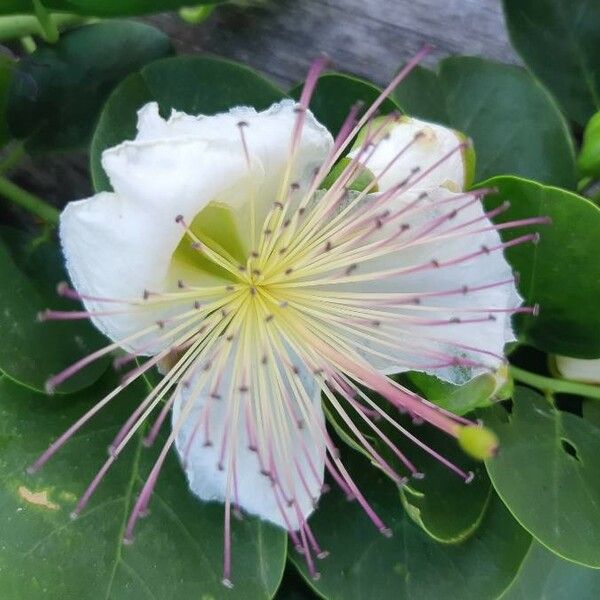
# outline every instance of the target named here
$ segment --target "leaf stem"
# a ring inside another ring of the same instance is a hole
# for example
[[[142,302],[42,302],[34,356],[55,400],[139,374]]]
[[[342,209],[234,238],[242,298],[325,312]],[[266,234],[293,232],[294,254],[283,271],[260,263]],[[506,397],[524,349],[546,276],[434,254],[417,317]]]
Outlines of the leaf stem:
[[[46,42],[53,44],[58,41],[60,34],[57,26],[46,7],[42,4],[41,0],[33,0],[33,3],[35,14],[39,22],[41,29],[41,33]]]
[[[22,142],[16,142],[11,145],[6,146],[7,149],[5,155],[0,158],[0,175],[8,172],[18,164],[25,155],[24,146]]]
[[[12,39],[25,37],[33,35],[38,35],[45,38],[45,31],[36,16],[32,15],[10,15],[6,16],[0,16],[0,41],[7,41]],[[58,30],[65,28],[90,22],[90,18],[68,13],[66,14],[53,14],[48,17],[52,26]]]
[[[32,35],[27,35],[20,38],[21,45],[26,54],[32,54],[37,49],[37,45]]]
[[[12,202],[18,205],[32,214],[37,216],[48,224],[55,225],[59,222],[59,211],[54,207],[35,195],[23,189],[6,178],[0,175],[0,194]]]
[[[522,369],[511,365],[509,371],[514,379],[543,391],[555,393],[566,393],[573,394],[600,400],[600,386],[582,383],[569,380],[556,379],[531,373]]]

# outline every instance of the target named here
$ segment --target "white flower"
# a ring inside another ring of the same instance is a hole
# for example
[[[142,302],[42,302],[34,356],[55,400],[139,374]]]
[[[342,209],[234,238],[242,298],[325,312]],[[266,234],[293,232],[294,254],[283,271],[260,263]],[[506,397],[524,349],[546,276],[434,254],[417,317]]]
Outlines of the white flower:
[[[556,355],[555,360],[557,369],[561,377],[577,381],[589,383],[600,383],[600,359],[577,359],[569,357]]]
[[[126,533],[130,537],[137,518],[146,508],[164,458],[172,444],[176,447],[192,491],[201,499],[225,501],[225,583],[230,575],[230,515],[232,506],[287,528],[315,574],[311,552],[321,553],[306,521],[322,493],[325,469],[348,494],[356,498],[382,533],[389,532],[358,490],[327,433],[321,402],[322,395],[376,464],[399,484],[419,471],[379,429],[376,417],[389,420],[401,435],[407,432],[363,392],[364,385],[384,396],[392,406],[437,427],[480,458],[494,451],[495,439],[484,429],[431,405],[385,375],[406,370],[422,370],[459,383],[502,365],[504,343],[514,340],[510,319],[521,303],[503,247],[535,239],[529,234],[504,244],[480,201],[483,191],[465,192],[465,143],[458,134],[443,127],[404,117],[372,118],[382,97],[359,122],[353,110],[336,141],[307,109],[319,67],[311,71],[300,103],[286,100],[261,113],[243,106],[215,116],[193,116],[175,111],[165,121],[154,102],[140,108],[136,138],[104,152],[102,162],[114,190],[69,204],[61,216],[60,235],[74,291],[62,286],[62,294],[83,300],[89,318],[115,343],[51,379],[50,389],[101,354],[121,348],[130,353],[117,361],[122,364],[139,356],[152,357],[126,377],[124,385],[158,364],[165,378],[143,401],[115,439],[111,456],[76,508],[78,514],[124,445],[152,413],[159,413],[147,441],[151,442],[172,407],[172,432],[135,505]],[[361,128],[360,144],[351,152],[349,164],[329,190],[319,190],[322,182]],[[406,473],[399,473],[383,459],[355,423],[357,419],[404,463]],[[118,393],[118,388],[57,440],[32,467],[36,470],[80,427]],[[350,191],[353,183],[366,168],[373,181],[362,191]],[[467,481],[472,476],[421,445]],[[45,318],[70,318],[49,311]]]

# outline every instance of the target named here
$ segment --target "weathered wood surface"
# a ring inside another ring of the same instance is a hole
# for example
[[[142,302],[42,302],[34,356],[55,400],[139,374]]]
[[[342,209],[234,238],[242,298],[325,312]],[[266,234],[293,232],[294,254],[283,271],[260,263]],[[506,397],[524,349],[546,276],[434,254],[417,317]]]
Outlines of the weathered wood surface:
[[[147,19],[171,35],[180,53],[207,52],[244,62],[269,76],[276,82],[286,87],[302,79],[311,60],[322,52],[330,56],[336,70],[357,74],[383,85],[407,58],[413,55],[425,41],[436,47],[429,60],[429,65],[449,54],[471,54],[508,62],[519,61],[509,45],[499,0],[265,0],[260,6],[247,9],[230,6],[220,7],[208,21],[198,26],[186,25],[174,14],[157,15]],[[20,184],[59,206],[68,201],[91,193],[86,157],[81,154],[63,155],[40,158],[30,161],[15,175]],[[6,211],[0,206],[0,215]]]
[[[185,52],[210,52],[242,61],[269,75],[278,83],[289,84],[302,78],[311,59],[323,52],[330,56],[336,69],[363,76],[381,85],[389,80],[400,64],[415,53],[425,41],[437,48],[428,60],[430,64],[449,54],[471,54],[514,63],[517,58],[509,43],[499,0],[267,0],[262,7],[245,10],[224,6],[209,21],[197,27],[183,28],[175,15],[162,15],[151,19],[160,27],[175,38],[180,49]]]

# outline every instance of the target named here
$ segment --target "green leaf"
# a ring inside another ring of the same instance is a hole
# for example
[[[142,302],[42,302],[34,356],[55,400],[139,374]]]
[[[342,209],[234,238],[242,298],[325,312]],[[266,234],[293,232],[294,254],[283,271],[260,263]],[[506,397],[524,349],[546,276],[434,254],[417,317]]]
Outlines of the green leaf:
[[[91,152],[91,167],[94,184],[97,191],[110,190],[110,185],[100,163],[102,151],[136,135],[137,112],[142,105],[153,100],[157,101],[164,116],[168,116],[173,108],[192,114],[215,114],[239,105],[250,105],[261,111],[285,97],[284,93],[268,81],[250,69],[227,60],[199,57],[174,57],[160,60],[146,66],[138,73],[131,75],[116,88],[104,107],[92,141]]]
[[[590,423],[600,428],[600,401],[593,399],[587,399],[582,404],[582,414],[584,419]]]
[[[368,598],[372,600],[453,598],[480,600],[496,598],[513,578],[529,545],[530,537],[513,519],[497,497],[493,497],[477,533],[462,544],[440,544],[427,536],[398,508],[397,489],[379,470],[369,466],[358,453],[349,453],[346,463],[359,488],[393,533],[393,537],[389,539],[380,534],[355,502],[350,503],[336,490],[324,496],[310,524],[321,546],[330,552],[330,556],[317,564],[321,577],[316,582],[309,578],[302,556],[290,548],[290,557],[316,591],[330,600],[348,600]]]
[[[595,0],[504,0],[504,9],[509,33],[513,44],[528,66],[549,88],[557,97],[568,116],[582,125],[600,108],[600,35],[600,4]]]
[[[508,199],[511,208],[493,220],[497,223],[539,216],[550,217],[551,224],[532,227],[511,228],[500,233],[505,241],[533,231],[541,233],[538,245],[524,244],[508,249],[506,255],[511,265],[519,274],[519,290],[528,305],[539,304],[539,316],[519,315],[516,322],[520,339],[546,352],[582,358],[595,358],[600,356],[600,312],[597,307],[600,296],[600,262],[595,260],[600,242],[600,209],[588,200],[569,192],[514,177],[497,177],[480,184],[499,189],[498,193],[488,196],[485,201],[486,208],[492,209]]]
[[[440,62],[437,74],[419,67],[397,88],[394,95],[397,102],[408,114],[442,123],[463,132],[472,138],[477,156],[476,181],[502,174],[515,174],[562,187],[575,188],[576,174],[574,148],[567,124],[551,96],[537,81],[521,68],[492,62],[472,57],[451,57]]]
[[[600,430],[577,416],[557,410],[539,394],[527,388],[517,387],[511,414],[500,407],[486,412],[488,424],[497,434],[500,440],[500,451],[497,457],[486,462],[490,477],[497,492],[518,521],[542,544],[566,559],[595,568],[600,567],[600,476],[597,459],[600,454]]]
[[[9,96],[8,113],[9,126],[14,136],[27,139],[26,144],[29,150],[44,151],[85,145],[89,140],[103,103],[118,82],[147,63],[170,53],[171,47],[168,37],[153,27],[133,21],[96,23],[64,33],[57,44],[42,46],[19,62],[14,74]]]
[[[469,470],[474,474],[474,479],[469,484],[435,459],[424,453],[410,447],[401,449],[415,462],[425,475],[423,480],[412,480],[400,490],[401,500],[409,516],[429,535],[438,542],[453,544],[464,542],[480,527],[492,495],[490,482],[482,464],[467,457],[460,449],[455,440],[443,438],[437,430],[426,426],[412,429],[412,433],[447,459],[464,469]]]
[[[411,388],[418,392],[421,396],[443,408],[459,415],[464,415],[476,408],[490,404],[490,400],[494,394],[498,383],[493,375],[489,373],[483,374],[462,385],[456,385],[423,372],[409,372],[401,376],[403,381],[407,382]]]
[[[375,425],[415,467],[425,477],[421,479],[411,478],[400,490],[400,499],[410,518],[431,537],[439,542],[453,544],[462,542],[474,533],[480,525],[490,499],[490,483],[483,464],[467,456],[460,448],[456,440],[440,434],[438,430],[426,425],[416,425],[408,418],[400,415],[394,410],[387,410],[390,416],[403,428],[422,442],[467,473],[472,471],[473,479],[468,485],[463,479],[408,438],[401,435],[396,428],[384,419],[377,419]],[[354,424],[398,476],[409,476],[407,468],[394,451],[390,449],[381,436],[368,427],[363,420],[352,414]],[[342,441],[362,456],[370,458],[369,453],[328,401],[324,406],[327,418]],[[385,410],[386,403],[376,399]]]
[[[0,279],[3,283],[0,288],[0,371],[19,383],[42,392],[47,379],[103,345],[105,340],[88,321],[37,322],[38,313],[48,308],[63,310],[78,310],[79,306],[73,302],[60,299],[56,292],[57,284],[66,279],[61,251],[53,241],[31,240],[19,232],[5,228],[0,231]],[[97,380],[106,368],[108,359],[102,359],[90,365],[57,388],[57,392],[72,392],[90,385]]]
[[[134,544],[125,546],[122,541],[124,524],[143,479],[147,477],[159,449],[143,449],[140,436],[134,437],[95,493],[87,509],[74,521],[68,518],[78,498],[107,457],[106,448],[127,416],[142,399],[147,389],[143,383],[135,384],[79,433],[35,476],[25,475],[25,469],[50,442],[117,383],[111,374],[90,391],[76,396],[50,398],[40,403],[38,396],[4,379],[0,380],[0,440],[2,444],[2,460],[0,464],[0,503],[3,513],[2,542],[0,546],[0,598],[59,598],[83,600],[138,598],[143,599],[208,598],[265,599],[273,596],[283,573],[286,544],[285,532],[252,518],[232,521],[232,561],[234,588],[230,590],[222,586],[223,508],[221,504],[200,502],[190,493],[175,453],[170,453],[161,473],[150,507],[151,515],[138,523]]]
[[[555,600],[594,600],[600,596],[600,570],[587,568],[562,559],[534,541],[531,546],[515,579],[502,595],[500,600],[530,600],[534,599]]]
[[[14,62],[7,56],[0,53],[0,148],[11,138],[6,118],[6,113],[8,101],[8,92],[14,69]]]
[[[63,11],[83,15],[103,17],[143,14],[172,10],[189,5],[216,4],[227,0],[43,0],[43,4],[48,10]],[[0,14],[27,13],[32,12],[32,0],[3,0],[0,9]]]
[[[600,110],[592,116],[592,117],[586,125],[583,136],[581,150],[577,162],[579,168],[582,173],[591,177],[600,177]]]
[[[334,135],[338,132],[353,105],[359,102],[364,104],[365,111],[376,100],[381,93],[380,89],[372,84],[356,77],[334,73],[322,75],[319,80],[311,100],[310,108],[320,122],[328,128],[330,132]],[[392,99],[388,98],[384,101],[379,110],[379,114],[387,114],[395,111],[400,112],[400,108]],[[301,95],[303,84],[298,84],[288,93],[297,100]]]

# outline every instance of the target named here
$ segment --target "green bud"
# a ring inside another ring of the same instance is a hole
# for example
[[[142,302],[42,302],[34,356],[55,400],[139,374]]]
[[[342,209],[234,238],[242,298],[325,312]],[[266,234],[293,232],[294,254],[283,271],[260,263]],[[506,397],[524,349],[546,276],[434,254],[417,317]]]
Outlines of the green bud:
[[[497,451],[499,442],[495,433],[481,425],[468,425],[460,428],[457,437],[459,444],[463,451],[478,460],[483,460],[493,457]]]
[[[594,177],[600,177],[600,110],[590,119],[586,126],[583,137],[583,141],[580,153],[577,160],[578,166],[582,174]]]

